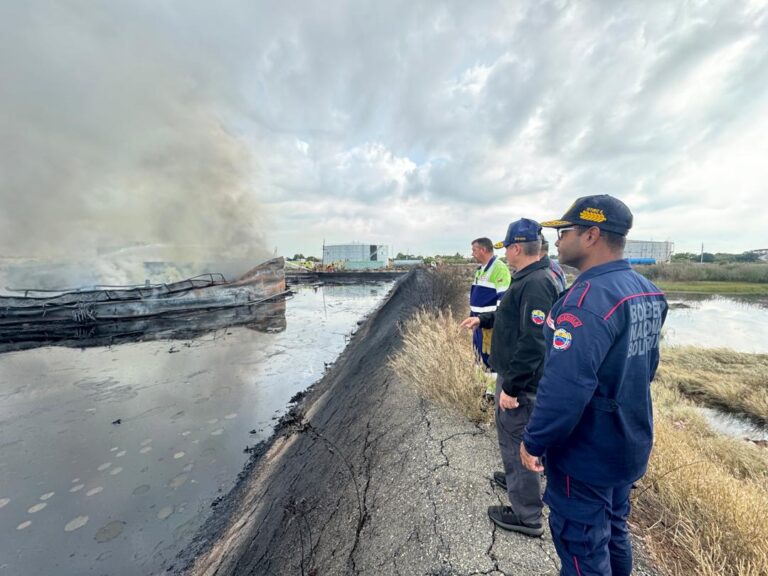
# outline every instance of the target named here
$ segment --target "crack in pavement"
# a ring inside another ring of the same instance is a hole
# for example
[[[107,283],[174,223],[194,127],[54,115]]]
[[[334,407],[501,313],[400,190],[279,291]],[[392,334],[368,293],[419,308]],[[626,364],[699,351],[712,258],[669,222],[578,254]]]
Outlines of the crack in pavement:
[[[445,462],[431,468],[431,471],[434,472],[441,468],[446,467],[450,467],[450,461],[449,457],[445,453],[445,447],[447,442],[457,437],[464,436],[468,436],[475,437],[484,433],[477,431],[473,432],[469,431],[463,431],[452,434],[445,438],[440,440],[440,448],[439,446],[440,454],[444,457]],[[435,440],[434,437],[430,439]]]
[[[352,569],[354,574],[359,574],[355,560],[355,554],[360,543],[362,531],[368,519],[368,505],[367,501],[371,478],[370,468],[371,464],[371,460],[368,454],[370,443],[371,426],[369,421],[366,425],[366,432],[362,454],[363,462],[363,467],[365,471],[365,485],[363,489],[362,500],[362,515],[360,519],[356,530],[354,542],[348,558],[349,565]]]
[[[442,533],[439,528],[440,518],[437,507],[437,503],[433,492],[428,489],[427,491],[427,495],[432,506],[433,518],[432,525],[433,533],[438,539],[440,543],[438,550],[445,557],[441,560],[447,564],[452,571],[453,567],[450,558],[451,551],[450,546],[446,541]]]

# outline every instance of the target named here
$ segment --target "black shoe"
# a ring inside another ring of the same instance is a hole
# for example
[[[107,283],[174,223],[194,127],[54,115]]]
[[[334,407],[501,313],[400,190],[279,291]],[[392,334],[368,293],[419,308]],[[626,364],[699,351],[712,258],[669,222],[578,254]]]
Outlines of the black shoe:
[[[506,478],[504,472],[497,471],[493,473],[493,478],[496,484],[502,488],[506,491],[507,487]]]
[[[521,522],[513,510],[510,506],[490,506],[488,509],[488,516],[495,524],[503,529],[518,532],[530,536],[539,537],[543,535],[544,529],[542,523],[534,524],[526,524]]]

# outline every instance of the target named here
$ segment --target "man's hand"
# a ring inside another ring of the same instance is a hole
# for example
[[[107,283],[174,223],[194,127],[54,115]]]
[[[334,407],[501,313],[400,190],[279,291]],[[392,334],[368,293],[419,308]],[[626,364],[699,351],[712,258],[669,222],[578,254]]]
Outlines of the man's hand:
[[[509,396],[503,391],[501,391],[499,401],[499,405],[502,410],[509,410],[516,409],[519,405],[516,397]]]
[[[480,324],[480,319],[477,317],[469,317],[461,322],[460,327],[465,328],[472,330],[478,328]]]
[[[544,468],[540,461],[538,457],[530,455],[527,451],[523,442],[521,442],[520,447],[520,455],[522,463],[526,469],[535,472],[543,472]]]

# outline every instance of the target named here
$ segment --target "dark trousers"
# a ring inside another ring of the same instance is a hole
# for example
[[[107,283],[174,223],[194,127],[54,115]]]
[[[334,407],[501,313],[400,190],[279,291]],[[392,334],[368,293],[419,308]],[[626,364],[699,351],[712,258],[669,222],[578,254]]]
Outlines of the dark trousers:
[[[535,396],[522,395],[518,398],[519,406],[512,410],[502,410],[499,405],[499,397],[502,389],[501,384],[501,377],[497,377],[495,415],[498,439],[507,485],[507,492],[510,504],[519,519],[526,524],[540,524],[542,517],[541,481],[539,473],[529,471],[522,464],[520,456],[520,446],[524,429],[527,424],[533,409]]]
[[[581,482],[558,470],[556,466],[547,463],[547,486],[544,498],[550,509],[549,522],[554,544],[561,561],[561,576],[630,576],[633,562],[630,536],[627,524],[630,508],[629,495],[632,484],[609,487],[600,487]]]

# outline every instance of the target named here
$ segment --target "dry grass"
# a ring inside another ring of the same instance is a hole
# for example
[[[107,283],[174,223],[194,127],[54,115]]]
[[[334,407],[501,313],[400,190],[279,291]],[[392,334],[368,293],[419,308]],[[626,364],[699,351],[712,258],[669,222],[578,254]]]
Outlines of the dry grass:
[[[724,381],[723,389],[733,386],[755,387],[750,376],[757,365],[757,373],[763,373],[766,358],[721,351],[666,349],[654,388],[656,440],[648,472],[635,492],[632,522],[635,534],[643,538],[659,566],[675,576],[701,575],[752,576],[768,574],[768,450],[745,442],[721,436],[712,431],[694,405],[681,392],[683,380],[690,387]],[[480,411],[478,400],[484,386],[473,366],[473,355],[469,334],[458,329],[458,320],[449,313],[431,313],[421,312],[405,324],[403,349],[391,360],[392,367],[404,381],[413,383],[424,396],[460,412],[475,421],[486,420],[491,416]]]
[[[679,382],[717,382],[724,374],[733,376],[734,386],[741,382],[739,374],[751,374],[752,370],[743,367],[762,363],[760,358],[720,350],[706,351],[695,349],[666,349],[653,391],[656,416],[654,449],[646,476],[642,479],[635,504],[635,517],[658,561],[674,574],[728,575],[753,576],[768,574],[768,452],[762,448],[714,433],[692,403],[680,394]],[[727,369],[728,365],[741,368]]]
[[[671,347],[664,350],[665,367],[664,372],[666,381],[677,388],[686,395],[705,404],[732,412],[745,414],[762,425],[768,425],[768,355],[739,353],[724,349],[703,349],[691,347]]]
[[[481,396],[486,387],[487,377],[475,364],[470,332],[458,327],[460,319],[456,319],[450,310],[446,312],[435,312],[421,311],[408,320],[402,328],[403,347],[390,361],[392,368],[404,381],[412,383],[422,396],[461,413],[474,422],[488,421],[490,414],[481,410]]]

